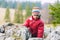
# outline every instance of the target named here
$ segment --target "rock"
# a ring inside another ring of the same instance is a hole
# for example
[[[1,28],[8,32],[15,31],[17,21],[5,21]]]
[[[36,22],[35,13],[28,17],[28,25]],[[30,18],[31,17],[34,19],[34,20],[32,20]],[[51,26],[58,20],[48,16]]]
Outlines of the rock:
[[[51,32],[55,30],[52,26],[49,27],[45,26],[44,29],[44,38],[46,38]]]
[[[60,27],[57,27],[56,30],[52,31],[47,37],[46,40],[60,40]]]
[[[9,26],[10,26],[15,25],[9,22],[6,23],[2,25],[6,26],[4,27]]]
[[[24,26],[20,26],[20,32],[22,33],[20,33],[22,40],[27,40],[31,37],[31,35],[28,29]],[[23,39],[23,38],[24,38],[25,39]]]
[[[27,40],[43,40],[43,38],[30,38]]]
[[[5,40],[5,34],[4,33],[0,33],[0,40]]]
[[[5,33],[5,29],[3,25],[1,25],[0,28],[0,33]]]
[[[17,26],[19,27],[13,26],[8,26],[5,31],[6,37],[10,37],[14,36],[17,37],[21,37],[22,40],[27,40],[31,37],[31,33],[29,32],[28,28],[27,28],[24,26]]]
[[[10,37],[9,37],[4,40],[14,40],[14,38]]]

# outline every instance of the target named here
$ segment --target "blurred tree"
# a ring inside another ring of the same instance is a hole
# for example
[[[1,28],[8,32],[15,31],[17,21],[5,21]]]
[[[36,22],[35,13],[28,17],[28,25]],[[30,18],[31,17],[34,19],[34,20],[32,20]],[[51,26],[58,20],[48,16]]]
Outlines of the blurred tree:
[[[5,22],[10,22],[10,12],[8,7],[6,10],[5,19],[4,17]]]
[[[35,3],[32,3],[32,8],[36,6]]]
[[[26,17],[27,18],[32,15],[32,9],[28,3],[27,2],[26,9],[25,19],[26,21]]]
[[[60,4],[59,0],[57,0],[57,2],[55,4],[51,5],[52,4],[49,5],[50,13],[51,14],[53,19],[52,18],[52,22],[56,27],[56,24],[60,24]]]
[[[16,23],[23,23],[23,18],[22,9],[22,5],[20,4],[18,4],[16,11],[15,9],[14,21]]]
[[[22,4],[19,4],[19,8],[18,8],[20,12],[20,23],[23,23],[23,15],[22,10],[23,12],[22,8]]]
[[[17,10],[15,9],[14,19],[14,23],[17,23]]]

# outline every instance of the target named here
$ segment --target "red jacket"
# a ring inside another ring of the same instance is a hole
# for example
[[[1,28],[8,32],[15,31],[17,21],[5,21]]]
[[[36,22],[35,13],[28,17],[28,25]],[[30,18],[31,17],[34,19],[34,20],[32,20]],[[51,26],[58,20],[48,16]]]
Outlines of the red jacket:
[[[23,25],[29,28],[31,29],[29,29],[33,36],[34,35],[35,35],[39,38],[43,38],[44,28],[44,24],[40,18],[38,19],[34,19],[33,17],[29,17],[25,22]]]

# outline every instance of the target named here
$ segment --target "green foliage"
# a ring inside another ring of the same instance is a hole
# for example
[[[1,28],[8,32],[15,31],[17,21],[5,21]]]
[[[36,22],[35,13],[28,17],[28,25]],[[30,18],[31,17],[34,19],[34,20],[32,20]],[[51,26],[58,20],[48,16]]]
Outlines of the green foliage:
[[[23,16],[22,9],[22,5],[21,3],[19,8],[20,14],[20,23],[23,23]]]
[[[32,8],[36,6],[35,3],[32,3]]]
[[[29,17],[29,15],[30,17],[32,13],[32,9],[28,3],[26,6],[26,12],[25,19]]]
[[[8,5],[10,9],[11,8],[15,9],[17,6],[18,1],[17,3],[15,0],[14,2],[11,0],[12,1],[6,0],[0,0],[0,7],[7,8]],[[29,3],[31,8],[32,4],[34,3],[29,1],[27,2],[19,2],[20,3],[18,4],[22,4],[23,9],[25,9],[27,3]],[[34,2],[36,5],[37,6],[41,7],[41,2],[40,1],[38,2]],[[7,1],[9,2],[6,2]]]
[[[20,14],[18,10],[16,10],[15,13],[14,22],[16,23],[20,23]]]
[[[22,6],[20,4],[15,11],[14,20],[15,23],[23,23],[23,17],[22,10]]]
[[[17,10],[15,9],[14,19],[14,23],[19,23],[18,18],[19,20]]]
[[[10,22],[10,12],[8,7],[6,10],[5,18],[4,16],[5,23],[6,22]]]
[[[49,5],[50,13],[51,14],[53,19],[52,22],[55,26],[57,26],[55,25],[60,23],[60,4],[59,0],[57,0],[57,2],[52,5],[51,4]]]
[[[36,7],[35,3],[32,3],[32,7],[29,7],[31,6],[27,3],[26,7],[26,11],[25,20],[30,16],[32,15],[32,9],[35,5]]]

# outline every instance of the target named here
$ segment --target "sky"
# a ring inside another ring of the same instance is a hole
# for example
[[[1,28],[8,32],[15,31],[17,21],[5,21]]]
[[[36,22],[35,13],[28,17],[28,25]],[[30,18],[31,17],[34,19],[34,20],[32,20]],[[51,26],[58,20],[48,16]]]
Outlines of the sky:
[[[28,1],[34,2],[39,1],[41,1],[42,4],[47,3],[53,3],[58,0],[12,0],[13,1],[23,2]],[[11,0],[7,0],[10,1],[11,1]]]
[[[45,2],[50,3],[54,3],[58,0],[40,0],[42,4],[47,3]]]
[[[45,2],[49,3],[53,3],[58,0],[25,0],[24,1],[29,1],[33,1],[31,2],[41,1],[42,4],[47,3]],[[19,0],[17,0],[15,1],[19,1]],[[23,1],[23,0],[20,0],[21,1]]]

